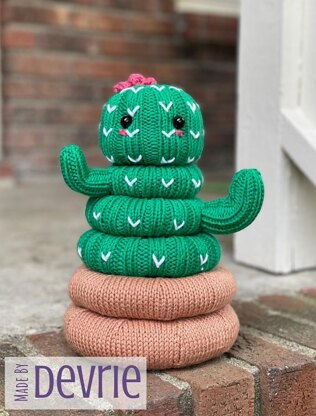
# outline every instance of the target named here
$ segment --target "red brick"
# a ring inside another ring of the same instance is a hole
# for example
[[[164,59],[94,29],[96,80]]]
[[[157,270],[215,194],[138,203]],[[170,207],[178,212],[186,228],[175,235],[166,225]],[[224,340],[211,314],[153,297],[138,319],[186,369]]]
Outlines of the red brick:
[[[7,55],[4,64],[4,71],[12,74],[13,73],[40,75],[44,75],[49,77],[53,76],[57,76],[62,77],[71,74],[72,61],[67,57],[54,57],[50,55],[44,56],[45,55],[27,54],[16,54],[11,53]]]
[[[208,15],[189,14],[185,14],[182,16],[184,24],[184,36],[194,43],[201,42],[206,42],[220,44],[234,44],[236,43],[238,27],[238,19],[232,17]]]
[[[3,20],[6,21],[24,22],[31,23],[39,23],[43,24],[63,26],[67,25],[69,18],[69,9],[63,5],[59,4],[52,5],[52,8],[47,5],[44,7],[28,5],[29,6],[24,6],[17,4],[14,5],[6,3],[3,8]]]
[[[0,162],[0,179],[7,178],[11,178],[14,176],[14,172],[12,167],[10,164],[2,162]]]
[[[188,414],[190,410],[187,400],[183,400],[186,393],[182,391],[168,382],[162,380],[157,376],[151,373],[147,373],[147,409],[136,411],[132,414],[139,416],[178,416]],[[129,412],[122,412],[122,414],[129,414]]]
[[[3,404],[4,404],[5,392],[5,382],[4,384],[5,378],[5,360],[4,362],[5,357],[23,357],[24,355],[17,347],[13,345],[9,342],[3,342],[1,343],[0,344],[0,407],[2,403]],[[1,412],[1,407],[0,410]]]
[[[100,13],[100,11],[92,11],[86,10],[84,11],[74,11],[69,14],[69,24],[76,29],[83,30],[91,30],[105,32],[121,32],[125,30],[128,24],[129,20],[124,15],[118,16]]]
[[[273,344],[261,338],[254,336],[241,334],[229,354],[236,358],[241,359],[249,363],[258,367],[260,372],[260,386],[261,408],[263,416],[295,415],[300,416],[313,416],[316,412],[316,364],[311,358],[304,356]]]
[[[175,22],[170,20],[152,18],[148,16],[136,16],[130,21],[129,28],[130,30],[137,33],[137,32],[146,33],[147,35],[154,34],[158,34],[169,35],[174,33]]]
[[[49,332],[45,333],[32,335],[26,337],[28,341],[32,343],[37,350],[44,356],[78,356],[67,344],[62,332]]]
[[[95,126],[97,126],[100,117],[102,104],[101,102],[97,104],[93,103],[89,104],[88,103],[80,104],[74,103],[65,105],[58,103],[47,103],[33,101],[32,103],[18,102],[13,102],[5,106],[4,109],[3,119],[5,123],[13,122],[16,124],[22,124],[25,126],[28,124],[37,124],[56,125],[65,124],[69,125],[78,123],[83,124],[89,124]]]
[[[60,100],[67,99],[67,101],[89,101],[94,100],[99,97],[103,97],[102,101],[108,96],[108,92],[102,92],[103,87],[102,83],[95,85],[91,82],[67,81],[61,79],[57,80],[49,79],[39,79],[34,77],[30,78],[25,77],[21,78],[16,78],[13,76],[7,78],[3,86],[3,93],[5,98],[18,98],[22,99],[29,98],[38,98],[48,100]]]
[[[101,3],[103,7],[110,7],[112,8],[121,10],[123,12],[128,9],[129,10],[137,10],[143,12],[149,12],[154,13],[160,10],[161,9],[160,4],[160,0],[149,0],[145,1],[141,0],[101,0]]]
[[[288,296],[284,295],[265,295],[267,296],[262,296],[258,299],[261,303],[274,310],[275,310],[291,314],[298,317],[310,320],[316,322],[316,305],[305,301],[297,297]]]
[[[3,31],[3,48],[33,48],[35,44],[34,33],[33,31],[22,29],[16,28],[12,28],[8,27],[10,28],[5,28]]]
[[[222,416],[235,415],[239,414],[245,416],[254,414],[254,383],[253,376],[247,371],[221,360],[215,360],[204,364],[180,370],[169,370],[169,374],[189,383],[192,389],[195,416],[206,416],[211,414],[213,416]]]
[[[234,302],[234,306],[242,325],[250,326],[263,331],[300,344],[312,348],[316,349],[316,334],[315,327],[306,323],[301,323],[284,316],[276,312],[272,314],[268,309],[254,302]]]
[[[10,410],[9,412],[9,416],[87,416],[106,416],[106,413],[100,411],[94,410],[40,410]],[[116,414],[115,412],[114,415]]]
[[[309,288],[305,288],[301,290],[301,293],[306,296],[313,298],[315,298],[316,300],[316,287],[311,287]]]

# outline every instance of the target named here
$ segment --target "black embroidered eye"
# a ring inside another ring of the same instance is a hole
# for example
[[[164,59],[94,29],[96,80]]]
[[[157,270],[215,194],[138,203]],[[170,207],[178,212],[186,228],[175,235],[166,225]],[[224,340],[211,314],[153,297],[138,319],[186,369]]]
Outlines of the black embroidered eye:
[[[184,127],[185,123],[185,121],[181,116],[177,116],[173,118],[173,124],[176,129],[180,129]]]
[[[122,127],[126,129],[127,128],[131,125],[133,120],[131,116],[130,115],[126,115],[122,117],[120,122],[122,126]]]

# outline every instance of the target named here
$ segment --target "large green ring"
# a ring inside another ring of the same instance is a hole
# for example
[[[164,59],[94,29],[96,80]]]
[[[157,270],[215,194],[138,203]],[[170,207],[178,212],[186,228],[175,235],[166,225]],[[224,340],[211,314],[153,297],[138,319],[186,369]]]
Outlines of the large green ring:
[[[196,165],[182,166],[118,166],[112,165],[107,170],[111,179],[111,194],[130,196],[138,198],[168,198],[181,199],[194,198],[196,194],[200,191],[203,181],[203,177],[199,168]]]
[[[112,274],[132,276],[154,277],[158,276],[163,277],[182,277],[192,275],[204,271],[212,270],[219,262],[221,251],[220,246],[216,239],[211,235],[203,234],[199,234],[191,236],[179,236],[151,238],[131,237],[122,237],[105,234],[101,232],[93,230],[89,230],[80,237],[78,244],[78,253],[85,265],[92,270],[107,274]]]
[[[201,229],[202,218],[201,218],[204,202],[198,199],[168,199],[156,198],[152,199],[140,198],[133,198],[125,196],[108,196],[100,198],[90,198],[87,203],[86,208],[86,217],[89,224],[93,229],[109,234],[124,236],[153,237],[179,235],[193,235],[199,233]]]

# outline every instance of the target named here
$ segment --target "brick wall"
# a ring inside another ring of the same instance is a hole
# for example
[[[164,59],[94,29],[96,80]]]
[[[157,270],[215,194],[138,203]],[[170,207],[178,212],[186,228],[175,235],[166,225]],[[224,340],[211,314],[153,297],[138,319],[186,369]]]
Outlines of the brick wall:
[[[156,77],[161,83],[173,83],[183,86],[200,102],[205,116],[207,136],[205,154],[200,164],[212,169],[228,166],[232,163],[235,116],[235,58],[237,23],[236,19],[211,16],[181,15],[174,11],[173,0],[29,0],[4,0],[2,13],[3,129],[3,143],[5,158],[12,165],[18,174],[53,172],[57,170],[58,153],[63,144],[76,143],[83,147],[91,165],[105,164],[97,146],[97,129],[101,106],[111,93],[111,86],[118,81],[126,79],[129,72],[139,72]]]

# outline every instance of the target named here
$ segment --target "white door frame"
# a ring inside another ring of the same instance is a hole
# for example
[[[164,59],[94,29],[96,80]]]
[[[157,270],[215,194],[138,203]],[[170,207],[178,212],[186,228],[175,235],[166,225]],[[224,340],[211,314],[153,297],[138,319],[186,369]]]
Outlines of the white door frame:
[[[237,168],[256,167],[262,172],[266,190],[265,200],[262,211],[253,225],[235,236],[235,260],[275,273],[287,273],[303,269],[316,267],[316,72],[316,4],[315,0],[242,0],[241,10],[238,93]]]

